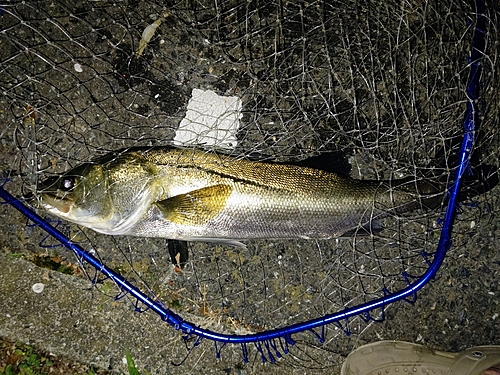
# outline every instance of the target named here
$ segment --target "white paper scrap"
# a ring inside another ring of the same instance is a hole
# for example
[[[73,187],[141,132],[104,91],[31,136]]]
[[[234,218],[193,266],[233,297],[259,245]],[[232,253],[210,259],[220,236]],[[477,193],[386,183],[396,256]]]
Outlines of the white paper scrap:
[[[209,145],[227,149],[231,149],[236,147],[237,143],[236,133],[239,127],[239,121],[242,116],[242,103],[241,99],[235,96],[221,96],[210,90],[193,89],[192,93],[192,97],[188,103],[186,116],[181,122],[173,140],[174,144],[183,146],[192,145]]]

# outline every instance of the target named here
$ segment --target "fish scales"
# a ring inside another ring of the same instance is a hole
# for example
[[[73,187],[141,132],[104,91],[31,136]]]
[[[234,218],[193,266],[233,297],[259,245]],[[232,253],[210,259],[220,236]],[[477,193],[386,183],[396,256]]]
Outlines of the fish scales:
[[[107,161],[80,166],[57,179],[40,197],[45,207],[54,214],[104,233],[203,241],[226,241],[265,238],[327,238],[338,237],[377,218],[426,206],[435,206],[441,203],[443,190],[441,186],[409,179],[391,181],[375,181],[357,180],[319,169],[287,164],[257,162],[199,150],[168,148],[156,148],[125,152]],[[65,184],[71,188],[61,189]]]
[[[380,187],[380,183],[362,183],[320,170],[289,165],[258,163],[242,159],[238,160],[215,154],[198,151],[188,152],[177,150],[166,156],[161,152],[151,152],[144,154],[146,159],[163,168],[170,181],[162,181],[162,186],[169,184],[175,185],[176,189],[167,189],[166,192],[175,191],[175,195],[185,193],[208,185],[225,184],[232,187],[232,192],[220,213],[205,225],[198,223],[188,228],[175,228],[183,233],[178,237],[227,238],[245,239],[250,238],[289,238],[304,237],[327,238],[339,236],[347,229],[359,225],[360,215],[370,218],[371,211],[367,209],[367,200],[373,201],[375,190]],[[156,223],[154,231],[150,227],[151,221],[159,215],[153,215],[141,226],[137,227],[138,235],[147,235],[151,232],[162,232],[166,229],[162,220]],[[171,179],[177,168],[182,168],[187,172]],[[168,193],[162,199],[170,198]]]

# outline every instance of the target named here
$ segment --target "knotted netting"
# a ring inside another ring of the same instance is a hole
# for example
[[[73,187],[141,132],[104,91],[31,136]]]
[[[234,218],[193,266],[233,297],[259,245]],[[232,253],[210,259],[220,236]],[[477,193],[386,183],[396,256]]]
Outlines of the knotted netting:
[[[476,128],[471,159],[474,168],[498,165],[498,16],[497,4],[488,4],[483,13],[485,47],[474,60],[471,55],[477,16],[475,3],[449,2],[271,2],[250,1],[204,2],[122,2],[92,1],[78,6],[66,1],[12,2],[0,5],[0,117],[4,125],[0,131],[3,153],[1,164],[2,176],[9,179],[8,190],[18,197],[36,194],[39,182],[106,153],[134,146],[148,147],[173,144],[217,150],[235,156],[291,163],[324,153],[343,151],[352,166],[351,176],[357,179],[392,180],[410,176],[419,179],[435,179],[452,186],[456,176],[464,131],[462,124],[471,98],[480,128]],[[217,244],[189,243],[189,259],[182,271],[174,267],[168,251],[168,240],[105,236],[63,221],[56,226],[68,239],[79,244],[149,297],[195,326],[222,335],[253,335],[264,357],[269,358],[268,338],[259,334],[335,314],[404,290],[428,271],[438,248],[447,200],[437,210],[418,210],[384,219],[381,233],[330,240],[284,240],[246,241],[246,250]],[[6,219],[4,243],[35,260],[48,252],[65,266],[78,262],[38,229],[25,229],[23,221]],[[321,324],[317,330],[325,348],[336,346],[335,340],[345,332],[360,333],[371,319],[383,319],[385,304],[379,309],[348,320],[339,320],[324,338]],[[489,218],[481,213],[495,210],[492,200],[482,195],[474,198],[474,206],[463,206],[455,220],[463,234]],[[123,290],[83,260],[81,273],[90,278],[101,292],[111,296],[123,296]],[[205,124],[203,102],[222,98],[242,103],[225,112],[210,112]],[[482,71],[477,83],[481,95],[477,99],[466,92],[472,64],[480,58]],[[291,344],[290,336],[276,335],[280,344]],[[217,94],[210,99],[199,95],[209,92]],[[15,232],[29,232],[20,241]],[[491,167],[486,178],[497,172]]]

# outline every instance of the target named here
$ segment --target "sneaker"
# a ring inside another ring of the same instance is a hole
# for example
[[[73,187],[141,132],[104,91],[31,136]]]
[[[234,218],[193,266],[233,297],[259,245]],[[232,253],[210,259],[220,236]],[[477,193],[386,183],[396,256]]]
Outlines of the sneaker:
[[[348,356],[342,367],[341,375],[472,375],[479,375],[484,371],[494,367],[496,368],[489,371],[488,375],[500,374],[500,346],[482,346],[474,347],[458,353],[445,352],[430,349],[422,345],[397,341],[382,341],[359,347]]]

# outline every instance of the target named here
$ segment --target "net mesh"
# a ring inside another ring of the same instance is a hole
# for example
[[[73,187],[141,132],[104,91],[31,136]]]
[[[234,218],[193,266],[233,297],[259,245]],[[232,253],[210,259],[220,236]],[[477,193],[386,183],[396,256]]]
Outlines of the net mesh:
[[[228,151],[232,156],[250,156],[279,161],[297,161],[322,153],[341,150],[349,157],[353,178],[387,180],[408,177],[450,179],[462,133],[461,126],[466,106],[465,88],[469,72],[469,54],[473,31],[474,5],[469,3],[429,1],[318,1],[308,2],[242,1],[194,2],[90,1],[77,7],[70,1],[13,1],[0,5],[0,117],[4,125],[0,128],[2,176],[11,178],[10,190],[23,194],[36,191],[37,182],[101,155],[130,146],[158,146],[172,143],[194,88],[242,98],[243,109],[236,147]],[[433,253],[438,243],[442,210],[421,210],[384,219],[382,234],[335,240],[248,241],[246,249],[203,243],[189,243],[189,261],[181,273],[172,266],[166,240],[105,236],[65,222],[58,227],[143,290],[148,291],[188,321],[219,332],[243,334],[278,328],[341,310],[405,288],[409,278],[422,275],[429,266],[421,252]],[[498,103],[498,9],[489,9],[481,104],[482,132],[476,147],[481,150],[482,162],[498,164],[498,106],[489,104]],[[70,264],[69,256],[20,220],[1,223],[7,234],[1,241],[34,259],[47,252]],[[474,230],[469,223],[489,219],[480,213],[494,210],[487,195],[476,199],[479,208],[464,207],[457,218],[463,233]],[[83,264],[83,270],[104,294],[115,296],[120,291]],[[145,48],[139,49],[144,30],[158,20],[156,28]],[[325,348],[335,348],[341,329],[329,335]],[[352,331],[361,333],[366,324],[360,319],[350,323]],[[40,251],[39,242],[48,249]]]

